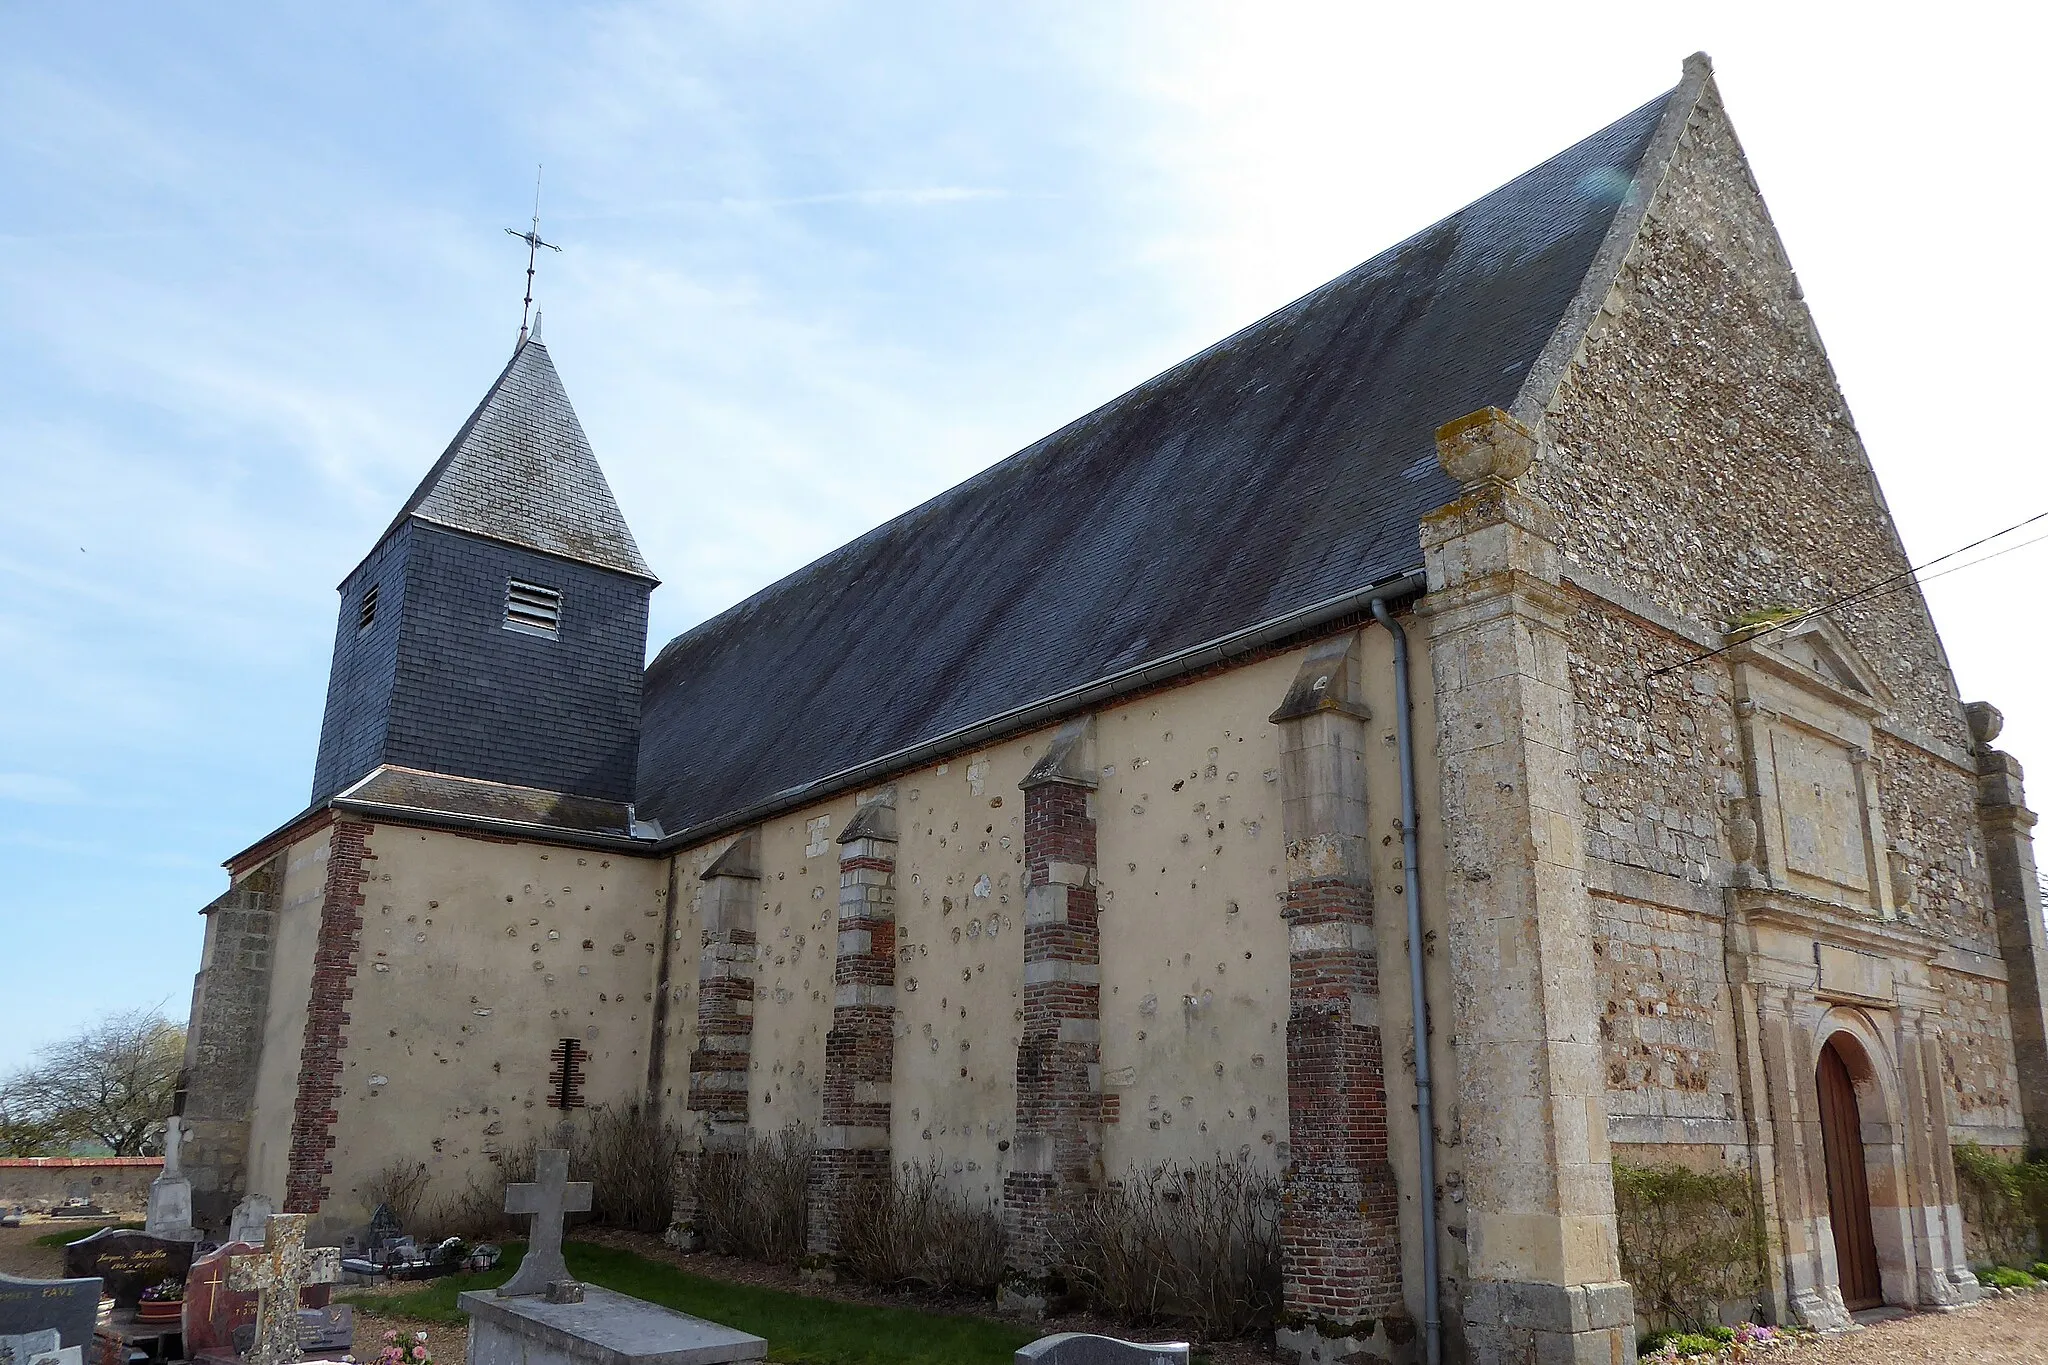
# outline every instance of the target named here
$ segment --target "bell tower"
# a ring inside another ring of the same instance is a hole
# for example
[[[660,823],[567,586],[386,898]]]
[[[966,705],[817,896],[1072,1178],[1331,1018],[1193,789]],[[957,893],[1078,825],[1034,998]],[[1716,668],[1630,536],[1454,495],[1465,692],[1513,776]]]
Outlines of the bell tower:
[[[648,609],[654,578],[615,502],[538,330],[522,339],[502,373],[369,554],[341,584],[339,617],[312,794],[317,805],[385,766],[623,803],[633,800]]]

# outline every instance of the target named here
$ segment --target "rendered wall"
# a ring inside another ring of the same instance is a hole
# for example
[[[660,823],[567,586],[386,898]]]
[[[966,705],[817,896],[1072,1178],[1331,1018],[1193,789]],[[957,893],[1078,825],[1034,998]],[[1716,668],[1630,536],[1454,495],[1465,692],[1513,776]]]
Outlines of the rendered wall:
[[[391,1162],[424,1163],[431,1175],[430,1199],[454,1196],[498,1156],[530,1139],[545,1136],[565,1115],[548,1104],[551,1051],[562,1038],[575,1037],[589,1057],[584,1092],[590,1105],[644,1098],[666,862],[387,825],[372,834],[373,870],[364,885],[363,926],[342,1065],[328,1198],[315,1221],[314,1234],[333,1239],[367,1222],[372,1209],[364,1188]]]
[[[1280,914],[1287,883],[1279,790],[1279,731],[1270,721],[1307,653],[1302,647],[1102,710],[1098,715],[1098,880],[1101,890],[1102,1076],[1118,1117],[1105,1128],[1104,1175],[1115,1179],[1132,1166],[1245,1155],[1275,1174],[1287,1159],[1288,932]],[[953,1187],[973,1199],[999,1201],[1013,1130],[1022,969],[1022,778],[1055,732],[1050,727],[897,775],[897,1010],[891,1138],[894,1161],[936,1161]],[[749,1125],[764,1134],[794,1122],[818,1126],[825,1035],[831,1024],[838,837],[856,807],[852,793],[763,823]],[[1392,644],[1384,630],[1364,628],[1365,697],[1372,714],[1367,768],[1390,1121],[1413,1311],[1419,1311],[1413,1046],[1408,999]],[[729,839],[679,854],[664,1095],[679,1110],[693,1016],[702,873]],[[1428,659],[1411,631],[1426,919],[1439,916],[1441,852]],[[1457,1152],[1441,1151],[1447,1258],[1457,1249]],[[1441,1013],[1431,1046],[1441,1097],[1452,1089],[1450,1030]],[[1449,978],[1428,931],[1430,987],[1442,1010]]]

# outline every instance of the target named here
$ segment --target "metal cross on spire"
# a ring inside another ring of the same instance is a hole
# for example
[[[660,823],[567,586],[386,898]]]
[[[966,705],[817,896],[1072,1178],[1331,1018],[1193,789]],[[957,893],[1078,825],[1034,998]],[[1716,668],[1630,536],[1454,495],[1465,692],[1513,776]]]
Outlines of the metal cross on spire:
[[[544,248],[560,253],[561,248],[542,239],[538,234],[541,168],[537,165],[534,207],[530,230],[524,233],[508,227],[505,232],[525,242],[529,247],[529,260],[526,272],[527,286],[523,304],[519,340],[523,344],[528,336],[528,326],[533,298],[532,294],[537,249]]]

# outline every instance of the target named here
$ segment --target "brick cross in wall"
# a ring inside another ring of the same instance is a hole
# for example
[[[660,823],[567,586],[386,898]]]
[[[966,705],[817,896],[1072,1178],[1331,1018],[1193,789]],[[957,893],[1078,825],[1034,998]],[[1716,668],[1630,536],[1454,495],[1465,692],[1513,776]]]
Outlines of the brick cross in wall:
[[[265,1219],[265,1245],[262,1251],[230,1257],[228,1287],[239,1292],[255,1291],[258,1295],[255,1339],[243,1365],[287,1365],[302,1358],[299,1329],[300,1291],[305,1284],[334,1283],[340,1279],[340,1254],[337,1248],[306,1248],[304,1244],[308,1218],[302,1214],[274,1214]]]
[[[565,1214],[591,1210],[593,1186],[588,1182],[568,1182],[568,1153],[561,1149],[542,1149],[536,1153],[536,1181],[506,1186],[505,1212],[533,1217],[526,1255],[514,1277],[495,1292],[501,1297],[548,1294],[552,1285],[571,1283],[561,1250]]]

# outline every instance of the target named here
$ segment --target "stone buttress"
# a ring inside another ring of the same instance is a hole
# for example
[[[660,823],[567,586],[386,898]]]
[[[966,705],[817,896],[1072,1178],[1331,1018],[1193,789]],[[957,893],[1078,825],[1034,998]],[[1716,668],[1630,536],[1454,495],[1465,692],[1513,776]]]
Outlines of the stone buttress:
[[[1567,647],[1569,600],[1562,589],[1554,513],[1516,486],[1535,456],[1535,438],[1524,426],[1496,409],[1482,409],[1437,431],[1438,459],[1464,492],[1421,522],[1428,591],[1418,610],[1427,619],[1436,692],[1453,1026],[1459,1043],[1455,1099],[1464,1161],[1468,1240],[1461,1327],[1471,1359],[1625,1359],[1634,1353],[1634,1294],[1620,1276],[1584,860]]]
[[[892,1179],[890,1135],[894,1047],[897,825],[893,787],[860,797],[860,806],[839,837],[840,883],[832,1023],[826,1039],[822,1100],[822,1131],[810,1178],[809,1251],[829,1258],[840,1251],[839,1214],[857,1185]]]
[[[1967,709],[1979,774],[1978,820],[1985,839],[2001,953],[2009,975],[2007,993],[2022,1116],[2030,1149],[2048,1149],[2048,985],[2044,985],[2044,972],[2048,972],[2048,942],[2044,942],[2042,895],[2031,831],[2038,817],[2026,806],[2022,770],[2015,758],[1991,746],[2003,728],[2002,714],[1986,703],[1972,703]]]
[[[1053,1218],[1063,1199],[1101,1184],[1105,1103],[1100,1074],[1100,936],[1095,872],[1097,855],[1095,719],[1089,715],[1066,723],[1025,778],[1024,859],[1026,878],[1021,1034],[1015,1072],[1015,1152],[1004,1182],[1004,1214],[1011,1240],[1005,1302],[1033,1310],[1043,1308],[1042,1284],[1053,1256]]]
[[[1280,728],[1282,798],[1288,881],[1284,911],[1290,952],[1287,1032],[1289,1158],[1283,1174],[1281,1225],[1284,1285],[1283,1345],[1298,1352],[1304,1362],[1353,1358],[1362,1349],[1386,1355],[1384,1318],[1403,1307],[1396,1187],[1389,1159],[1378,964],[1368,849],[1365,738],[1369,713],[1361,699],[1359,636],[1353,631],[1312,648],[1272,722]]]

